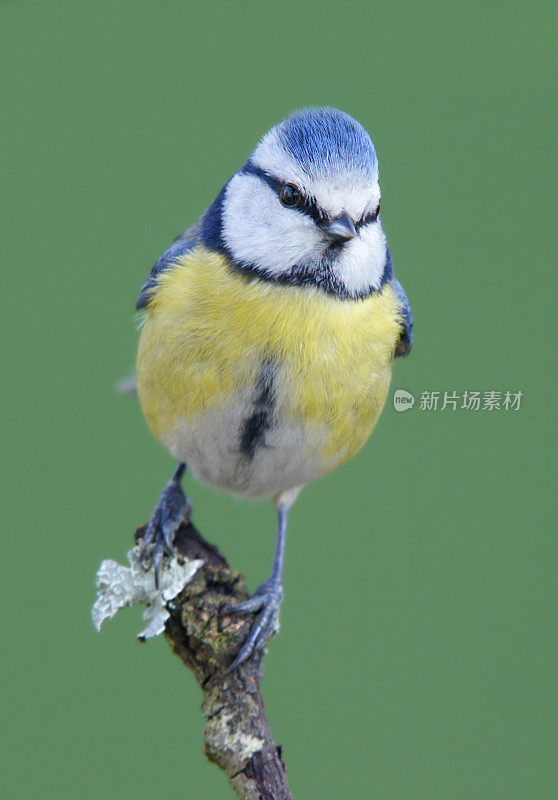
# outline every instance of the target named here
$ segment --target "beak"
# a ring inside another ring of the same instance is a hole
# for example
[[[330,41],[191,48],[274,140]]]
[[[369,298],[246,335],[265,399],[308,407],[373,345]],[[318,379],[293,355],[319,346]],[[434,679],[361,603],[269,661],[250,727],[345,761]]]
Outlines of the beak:
[[[348,241],[356,236],[357,232],[353,220],[347,212],[344,211],[325,225],[323,229],[327,237],[333,242],[340,243]]]

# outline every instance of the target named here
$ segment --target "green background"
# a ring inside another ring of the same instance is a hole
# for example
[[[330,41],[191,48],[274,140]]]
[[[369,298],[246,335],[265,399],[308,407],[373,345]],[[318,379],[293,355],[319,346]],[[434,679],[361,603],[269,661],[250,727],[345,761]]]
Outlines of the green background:
[[[104,2],[4,2],[0,4],[2,213],[3,439],[2,631],[5,699],[2,717],[4,798],[232,797],[223,775],[203,760],[199,689],[162,638],[141,647],[134,638],[142,623],[137,609],[122,613],[97,636],[89,619],[96,569],[104,557],[124,559],[135,525],[145,521],[172,467],[171,458],[147,431],[135,399],[116,396],[113,383],[132,368],[137,337],[133,306],[146,273],[177,232],[196,218],[269,127],[297,106],[332,103],[350,112],[370,130],[379,153],[383,194],[382,213],[398,274],[411,300],[417,322],[412,357],[396,364],[392,390],[523,390],[519,412],[393,411],[391,397],[371,441],[352,462],[304,491],[291,516],[281,635],[270,646],[263,692],[296,798],[374,797],[383,800],[549,800],[558,796],[556,765],[556,511],[551,458],[557,388],[554,339],[556,251],[555,88],[551,68],[557,18],[552,3]],[[271,507],[234,500],[186,480],[199,526],[256,585],[267,575],[273,550],[274,516]]]

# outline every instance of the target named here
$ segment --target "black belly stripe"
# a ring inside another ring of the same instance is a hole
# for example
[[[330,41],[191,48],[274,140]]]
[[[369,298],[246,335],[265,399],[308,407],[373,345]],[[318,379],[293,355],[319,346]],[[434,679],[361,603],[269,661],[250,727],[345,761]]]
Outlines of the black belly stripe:
[[[266,432],[272,428],[274,423],[274,416],[275,398],[274,389],[275,367],[271,362],[265,361],[260,368],[256,384],[255,395],[252,405],[252,411],[243,421],[240,428],[240,442],[239,449],[242,454],[251,461],[259,447],[266,447],[265,438]]]

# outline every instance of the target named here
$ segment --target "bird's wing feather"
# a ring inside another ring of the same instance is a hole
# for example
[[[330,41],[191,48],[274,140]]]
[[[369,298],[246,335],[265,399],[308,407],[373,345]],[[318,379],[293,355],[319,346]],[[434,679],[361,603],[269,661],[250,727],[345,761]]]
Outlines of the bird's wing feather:
[[[172,244],[159,258],[151,270],[142,288],[137,301],[136,308],[139,310],[147,307],[151,298],[156,291],[157,287],[158,277],[181,256],[193,250],[198,242],[198,235],[199,223],[195,223],[184,231],[176,238]]]
[[[404,357],[408,355],[411,349],[413,336],[413,318],[409,301],[401,284],[396,278],[393,278],[392,283],[393,288],[397,295],[401,305],[402,326],[399,340],[396,346],[395,357]]]

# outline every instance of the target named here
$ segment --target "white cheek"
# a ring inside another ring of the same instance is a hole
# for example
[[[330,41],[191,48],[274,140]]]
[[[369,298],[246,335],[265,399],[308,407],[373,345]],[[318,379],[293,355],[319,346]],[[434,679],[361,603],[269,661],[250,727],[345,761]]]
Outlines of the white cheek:
[[[384,233],[379,223],[375,223],[365,227],[360,231],[358,236],[345,246],[335,265],[335,271],[337,276],[349,292],[356,294],[366,290],[371,286],[378,289],[384,272],[386,256],[386,242]]]
[[[324,249],[322,238],[311,219],[295,211],[284,208],[271,188],[254,175],[240,174],[233,177],[226,191],[223,215],[223,237],[227,246],[236,260],[251,264],[275,274],[288,270],[294,265],[303,263],[316,256],[316,250]]]

